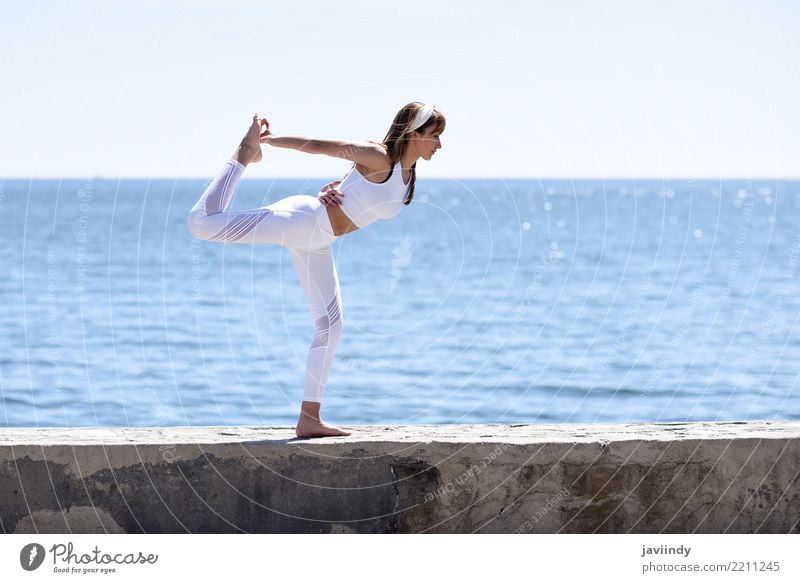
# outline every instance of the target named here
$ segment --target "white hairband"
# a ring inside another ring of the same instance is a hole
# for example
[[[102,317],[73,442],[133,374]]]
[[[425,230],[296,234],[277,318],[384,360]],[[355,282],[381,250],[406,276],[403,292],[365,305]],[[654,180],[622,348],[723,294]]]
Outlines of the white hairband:
[[[414,118],[407,131],[413,131],[426,123],[436,108],[436,104],[424,104],[417,112]]]

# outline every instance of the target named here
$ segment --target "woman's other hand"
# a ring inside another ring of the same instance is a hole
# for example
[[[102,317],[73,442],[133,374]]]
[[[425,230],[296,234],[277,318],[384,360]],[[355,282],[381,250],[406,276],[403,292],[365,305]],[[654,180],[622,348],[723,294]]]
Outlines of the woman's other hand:
[[[260,133],[259,138],[260,143],[268,143],[272,137],[272,133],[269,128],[269,123],[266,118],[261,118],[259,122],[260,129]]]
[[[323,186],[316,197],[327,206],[342,206],[341,198],[344,196],[342,192],[336,189],[335,186],[342,182],[340,180],[336,180]]]

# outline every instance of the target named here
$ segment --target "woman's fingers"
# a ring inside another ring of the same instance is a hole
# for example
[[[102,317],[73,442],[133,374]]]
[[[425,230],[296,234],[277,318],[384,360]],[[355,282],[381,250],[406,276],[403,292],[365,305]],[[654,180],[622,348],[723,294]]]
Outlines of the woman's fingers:
[[[328,206],[332,205],[341,206],[342,202],[334,196],[326,193],[327,194],[322,194],[318,197],[322,202]]]
[[[343,197],[343,193],[337,189],[336,189],[330,185],[325,185],[320,191],[321,193],[328,194],[340,197]]]
[[[335,188],[335,186],[341,183],[341,180],[335,180],[321,187],[318,196],[322,202],[328,206],[332,205],[341,206],[342,202],[343,193]]]

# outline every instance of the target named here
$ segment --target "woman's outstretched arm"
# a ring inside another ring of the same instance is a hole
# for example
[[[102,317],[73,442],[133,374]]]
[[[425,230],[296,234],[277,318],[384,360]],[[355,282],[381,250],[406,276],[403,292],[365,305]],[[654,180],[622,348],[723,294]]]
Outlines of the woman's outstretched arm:
[[[320,154],[356,162],[367,168],[379,169],[385,166],[388,158],[386,151],[380,144],[368,142],[357,142],[341,140],[322,139],[298,136],[276,136],[269,134],[261,138],[261,142],[278,147],[295,149],[299,151],[314,154]]]

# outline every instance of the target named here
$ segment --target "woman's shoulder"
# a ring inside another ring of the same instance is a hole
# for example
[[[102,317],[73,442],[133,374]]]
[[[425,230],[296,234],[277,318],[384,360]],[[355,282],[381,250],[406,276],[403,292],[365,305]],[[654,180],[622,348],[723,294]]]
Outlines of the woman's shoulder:
[[[354,163],[357,170],[370,181],[378,183],[383,182],[389,177],[393,169],[393,165],[392,160],[387,148],[383,143],[372,141],[367,141],[371,144],[375,145],[377,149],[383,152],[383,164],[375,167],[367,167],[362,164]]]

